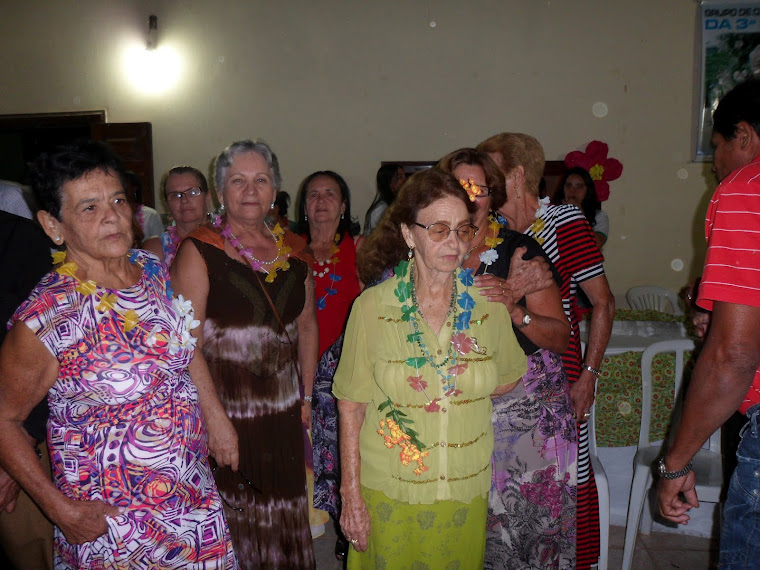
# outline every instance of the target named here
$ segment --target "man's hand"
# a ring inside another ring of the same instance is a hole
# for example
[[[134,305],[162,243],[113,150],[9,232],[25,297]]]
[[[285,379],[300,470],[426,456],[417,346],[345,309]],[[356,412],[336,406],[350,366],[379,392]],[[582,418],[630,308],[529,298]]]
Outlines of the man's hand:
[[[693,470],[686,475],[677,479],[660,479],[657,486],[657,496],[660,512],[664,518],[676,523],[685,525],[688,524],[690,518],[687,512],[694,507],[699,507],[699,504],[695,488],[696,484],[696,476]],[[680,497],[682,492],[686,501],[682,501]]]

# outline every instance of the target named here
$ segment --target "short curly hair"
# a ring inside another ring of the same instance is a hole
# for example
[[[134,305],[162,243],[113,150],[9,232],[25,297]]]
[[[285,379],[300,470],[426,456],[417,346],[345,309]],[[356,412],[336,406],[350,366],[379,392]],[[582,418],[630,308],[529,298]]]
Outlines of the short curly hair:
[[[40,208],[60,221],[63,196],[63,187],[66,183],[77,180],[90,173],[97,170],[112,174],[118,178],[122,186],[126,189],[125,178],[126,174],[121,161],[109,146],[101,142],[85,139],[81,139],[56,147],[52,151],[41,154],[34,162],[31,169],[31,186]]]
[[[518,166],[523,166],[526,185],[526,190],[536,196],[539,196],[539,185],[544,173],[545,165],[545,156],[542,146],[536,138],[526,134],[518,133],[501,133],[488,138],[477,146],[477,150],[490,154],[495,153],[501,158],[500,168],[506,175]]]

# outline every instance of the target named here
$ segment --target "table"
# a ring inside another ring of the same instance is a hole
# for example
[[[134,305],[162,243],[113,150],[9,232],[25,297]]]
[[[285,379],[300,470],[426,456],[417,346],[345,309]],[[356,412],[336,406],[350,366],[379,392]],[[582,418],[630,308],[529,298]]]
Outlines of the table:
[[[681,317],[654,311],[636,311],[620,309],[615,312],[612,334],[600,368],[601,372],[597,385],[596,408],[596,431],[597,445],[601,447],[623,447],[637,444],[640,429],[641,407],[641,354],[650,344],[666,340],[688,338],[688,330]],[[672,409],[673,380],[675,376],[675,357],[669,353],[654,358],[653,366],[652,422],[650,426],[652,441],[663,440],[669,426]],[[584,320],[581,329],[581,340],[587,342],[587,326]]]

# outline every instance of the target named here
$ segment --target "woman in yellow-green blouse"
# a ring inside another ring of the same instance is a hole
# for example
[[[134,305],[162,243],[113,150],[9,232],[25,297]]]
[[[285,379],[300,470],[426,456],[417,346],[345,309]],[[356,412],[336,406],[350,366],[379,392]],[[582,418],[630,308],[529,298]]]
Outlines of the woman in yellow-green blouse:
[[[355,303],[348,322],[342,356],[335,376],[334,393],[339,400],[342,510],[341,527],[354,548],[349,555],[348,568],[408,568],[418,561],[431,567],[483,568],[485,526],[493,444],[490,395],[508,392],[526,370],[526,359],[507,323],[508,315],[498,296],[482,297],[474,286],[472,272],[459,267],[477,230],[470,222],[472,203],[458,181],[447,173],[434,169],[415,174],[405,185],[360,254],[359,267],[363,282],[379,281],[385,268],[396,266],[391,277],[364,292]]]

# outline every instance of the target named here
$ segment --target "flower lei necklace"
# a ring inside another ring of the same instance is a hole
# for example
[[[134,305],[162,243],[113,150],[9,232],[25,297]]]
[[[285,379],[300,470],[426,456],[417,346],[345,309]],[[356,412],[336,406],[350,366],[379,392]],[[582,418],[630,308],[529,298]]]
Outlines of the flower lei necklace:
[[[441,410],[439,402],[457,396],[463,392],[456,386],[456,377],[467,369],[468,363],[458,363],[458,357],[473,351],[484,355],[487,348],[478,346],[477,339],[466,336],[475,303],[468,290],[474,283],[473,270],[461,268],[453,284],[452,299],[448,314],[453,313],[453,322],[456,332],[452,337],[447,355],[442,362],[436,363],[424,341],[424,333],[420,330],[416,314],[420,312],[416,297],[413,272],[409,261],[403,261],[393,270],[399,282],[393,293],[401,303],[402,321],[410,322],[410,333],[407,337],[407,342],[417,345],[423,356],[406,358],[405,364],[413,368],[415,373],[407,378],[407,382],[412,389],[425,395],[428,401],[424,408],[427,413],[435,413]],[[390,397],[378,406],[378,411],[383,412],[387,407],[386,419],[381,420],[377,433],[384,437],[386,447],[390,449],[397,445],[401,448],[400,457],[402,464],[408,465],[414,460],[419,466],[413,471],[418,476],[429,469],[423,462],[429,451],[424,451],[427,446],[418,438],[419,434],[413,428],[414,423],[405,413],[398,410]],[[443,396],[431,398],[428,394],[428,383],[421,378],[420,367],[430,364],[440,378]],[[457,279],[467,289],[457,294]],[[409,273],[409,280],[405,281],[406,274]],[[386,426],[390,433],[385,433]]]
[[[548,196],[543,198],[539,199],[539,206],[536,211],[536,219],[529,228],[529,230],[533,235],[535,240],[542,246],[546,239],[537,235],[545,229],[545,223],[542,217],[547,211],[550,200]]]
[[[181,325],[179,333],[172,331],[168,339],[161,331],[161,325],[155,324],[144,341],[150,348],[160,341],[168,342],[168,352],[172,355],[176,354],[180,348],[193,349],[198,341],[189,332],[200,325],[200,321],[194,319],[194,311],[190,300],[185,300],[182,295],[174,297],[171,287],[167,284],[166,297],[171,299],[175,311],[181,319]],[[133,308],[123,312],[119,307],[119,296],[104,287],[103,291],[95,308],[101,314],[111,311],[122,320],[124,333],[129,333],[136,328],[145,330],[138,314]],[[93,280],[82,281],[77,276],[78,265],[73,261],[66,261],[66,251],[56,251],[52,255],[54,265],[58,265],[56,272],[61,275],[71,277],[77,284],[74,289],[85,298],[95,294],[98,289],[98,284]],[[139,265],[147,277],[153,277],[159,273],[160,268],[158,263],[149,257],[143,264],[138,258],[137,250],[131,250],[128,256],[130,263]]]
[[[488,272],[488,267],[496,261],[499,257],[499,256],[495,248],[503,242],[503,238],[498,237],[501,225],[497,218],[491,213],[488,218],[489,221],[487,233],[484,243],[490,249],[484,250],[479,256],[479,260],[486,265],[485,266],[484,274]]]
[[[340,240],[340,234],[336,233],[333,240],[333,244],[330,250],[328,259],[324,261],[314,261],[313,268],[313,277],[324,277],[326,274],[331,282],[330,286],[326,286],[324,295],[317,299],[317,310],[324,310],[326,306],[326,301],[328,296],[332,296],[338,294],[337,283],[343,278],[335,273],[336,264],[340,261],[337,255],[340,250],[338,244]],[[333,272],[330,274],[330,264],[333,264]],[[316,267],[324,268],[319,272]]]
[[[167,229],[168,240],[165,245],[165,262],[167,266],[171,266],[172,261],[176,255],[180,241],[177,228],[175,225],[170,225]]]
[[[264,281],[269,283],[273,282],[277,275],[277,271],[287,271],[290,267],[288,260],[292,249],[288,246],[284,244],[284,231],[277,222],[272,230],[266,223],[265,226],[272,236],[278,249],[276,256],[270,260],[260,260],[254,256],[252,248],[246,248],[232,233],[229,222],[218,216],[212,221],[212,226],[220,231],[220,236],[228,241],[243,259],[247,260],[254,272],[262,269],[268,274]],[[270,270],[263,269],[263,265],[272,265]]]

